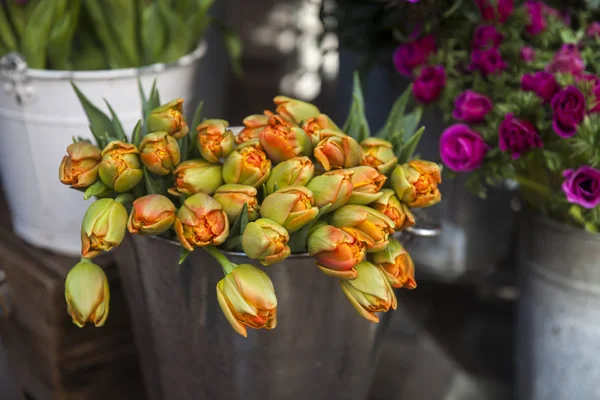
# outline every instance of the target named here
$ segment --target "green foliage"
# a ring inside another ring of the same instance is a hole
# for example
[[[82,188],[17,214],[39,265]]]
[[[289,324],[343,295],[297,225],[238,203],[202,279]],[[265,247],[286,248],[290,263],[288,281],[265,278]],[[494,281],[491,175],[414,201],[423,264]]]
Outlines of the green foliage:
[[[358,71],[355,71],[353,79],[353,100],[348,115],[347,119],[343,126],[342,130],[347,134],[360,142],[370,136],[370,129],[366,118],[364,100],[360,79]]]

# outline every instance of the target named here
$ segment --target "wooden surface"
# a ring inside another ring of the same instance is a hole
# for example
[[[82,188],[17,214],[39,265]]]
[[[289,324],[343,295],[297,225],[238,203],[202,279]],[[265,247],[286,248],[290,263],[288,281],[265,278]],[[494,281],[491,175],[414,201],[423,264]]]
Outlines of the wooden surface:
[[[70,257],[61,256],[30,246],[15,236],[10,229],[5,205],[0,202],[0,270],[5,271],[13,303],[13,312],[8,320],[0,320],[0,332],[10,366],[16,376],[17,384],[30,399],[41,400],[145,399],[139,371],[137,351],[134,344],[127,310],[117,269],[111,258],[105,258],[97,261],[105,270],[111,286],[110,316],[104,328],[87,327],[81,329],[73,325],[67,312],[64,297],[64,281],[69,270],[78,260]]]

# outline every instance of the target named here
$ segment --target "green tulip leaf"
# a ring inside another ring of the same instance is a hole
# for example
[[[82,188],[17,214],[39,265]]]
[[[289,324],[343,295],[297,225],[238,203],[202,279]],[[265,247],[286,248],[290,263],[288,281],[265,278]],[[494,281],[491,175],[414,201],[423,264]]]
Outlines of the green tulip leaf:
[[[50,1],[42,1],[37,4],[27,22],[21,41],[21,51],[30,68],[37,69],[46,69],[46,64],[47,47],[54,18],[54,4]]]
[[[412,83],[394,103],[384,126],[377,134],[378,137],[388,140],[390,136],[404,127],[404,116],[408,103],[412,96]]]
[[[143,167],[144,175],[144,179],[146,187],[146,190],[148,194],[160,194],[161,190],[161,186],[154,180],[146,168],[147,167]]]
[[[407,136],[406,141],[409,138],[407,137],[412,136],[420,122],[424,111],[422,107],[418,107],[413,110],[413,112],[408,114],[404,116],[403,124],[403,128],[406,136]]]
[[[132,137],[132,142],[135,146],[139,148],[139,145],[141,141],[141,131],[142,121],[140,118],[136,124],[133,130]]]
[[[413,155],[425,130],[425,127],[421,127],[418,131],[413,134],[406,142],[397,156],[399,164],[403,164],[409,161]]]
[[[187,258],[192,252],[182,247],[181,248],[180,253],[179,260],[178,264],[181,265]]]
[[[353,80],[353,100],[348,117],[342,129],[347,134],[360,142],[370,136],[370,130],[365,113],[365,104],[360,79],[359,72],[355,70]]]
[[[123,141],[123,142],[127,142],[127,137],[125,133],[122,125],[116,113],[106,99],[104,99],[105,102],[108,108],[111,115],[113,128],[117,139]]]
[[[98,180],[93,184],[86,189],[84,193],[84,200],[87,200],[92,197],[102,198],[105,197],[110,197],[112,194],[112,189],[106,186],[102,181]]]
[[[100,145],[105,138],[104,134],[110,139],[117,138],[117,137],[113,123],[109,117],[92,103],[79,89],[74,82],[71,81],[71,84],[74,89],[79,100],[89,120],[91,129],[100,147],[103,148],[104,146]]]
[[[17,50],[17,40],[15,35],[12,30],[7,17],[4,7],[0,6],[0,44],[4,47],[2,48],[10,51]]]

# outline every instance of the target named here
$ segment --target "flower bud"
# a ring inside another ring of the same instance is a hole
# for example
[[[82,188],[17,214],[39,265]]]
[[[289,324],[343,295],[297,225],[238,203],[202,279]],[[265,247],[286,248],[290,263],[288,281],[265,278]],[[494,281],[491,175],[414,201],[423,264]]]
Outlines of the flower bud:
[[[290,233],[297,231],[305,225],[316,218],[319,212],[319,208],[314,206],[314,199],[313,194],[310,190],[303,186],[288,186],[277,191],[267,196],[263,201],[261,208],[261,216],[271,220],[281,225]]]
[[[287,120],[291,121],[298,125],[307,120],[314,117],[317,117],[320,113],[319,109],[315,106],[306,102],[284,96],[278,96],[274,98],[274,102],[277,106],[276,113],[280,115]]]
[[[258,220],[248,223],[242,235],[242,246],[243,250],[249,258],[259,260],[261,264],[268,266],[283,260],[290,255],[291,251],[288,245],[289,238],[289,234],[285,228],[275,222],[265,218],[259,218]]]
[[[383,271],[372,264],[368,262],[364,261],[355,266],[358,276],[355,280],[341,280],[340,283],[342,290],[350,302],[362,317],[373,322],[380,322],[375,313],[380,312],[387,312],[390,308],[395,310],[397,306],[397,299]]]
[[[183,116],[183,99],[177,99],[156,108],[150,112],[147,122],[147,128],[149,133],[162,131],[166,132],[174,138],[177,139],[183,138],[188,132],[189,128]]]
[[[322,140],[318,143],[314,150],[314,156],[324,169],[326,171],[338,168],[350,168],[360,165],[363,157],[363,153],[362,149],[357,141],[351,137],[344,134],[329,130],[324,130],[320,132]]]
[[[190,196],[199,193],[203,193],[211,195],[223,184],[222,171],[222,166],[219,164],[215,164],[199,159],[185,161],[180,164],[173,173],[175,186],[167,191],[171,194],[178,196]]]
[[[274,329],[276,325],[277,300],[272,282],[266,273],[251,264],[240,264],[217,284],[217,298],[220,306],[226,318],[236,332],[245,337],[247,336],[246,326],[255,329]]]
[[[308,239],[308,251],[311,256],[315,258],[317,265],[326,275],[342,279],[356,279],[357,273],[354,267],[364,259],[366,248],[366,244],[356,236],[357,231],[352,229],[344,228],[338,228],[325,224],[312,231]]]
[[[397,239],[391,238],[388,246],[383,250],[379,252],[370,254],[369,259],[374,265],[381,268],[390,284],[394,288],[401,288],[414,289],[417,287],[414,275],[414,262],[409,254]]]
[[[386,176],[378,172],[375,168],[367,166],[359,166],[342,170],[335,170],[330,172],[345,171],[352,172],[351,178],[351,182],[353,186],[353,191],[351,196],[347,203],[348,204],[366,205],[371,203],[381,197],[382,193],[380,191],[387,179]]]
[[[244,128],[240,131],[236,137],[236,143],[239,145],[245,143],[249,141],[258,140],[260,132],[268,125],[269,115],[263,115],[258,114],[254,115],[251,115],[245,118],[243,121]]]
[[[102,152],[102,160],[99,165],[99,174],[100,178],[104,184],[118,192],[127,192],[137,185],[143,177],[143,172],[141,168],[139,157],[139,152],[135,145],[122,142],[123,141],[112,141],[106,146]]]
[[[314,148],[320,142],[321,138],[321,131],[326,130],[334,131],[339,133],[343,133],[341,129],[325,114],[321,114],[319,115],[308,119],[303,123],[302,127],[309,137]]]
[[[268,125],[263,128],[259,135],[259,140],[261,145],[274,163],[278,163],[299,156],[310,156],[312,153],[312,147],[308,135],[300,128],[291,124],[278,115],[273,115],[268,120]]]
[[[202,157],[209,162],[216,163],[222,158],[227,157],[233,150],[235,146],[235,137],[232,131],[228,129],[229,123],[224,120],[213,119],[211,120],[207,120],[197,126],[197,147]]]
[[[134,200],[127,224],[128,231],[133,234],[156,235],[163,233],[170,229],[175,219],[176,209],[175,205],[165,196],[158,194],[150,194]]]
[[[110,198],[103,198],[96,201],[90,205],[85,214],[83,219],[81,232],[82,246],[81,254],[86,258],[92,258],[98,255],[103,251],[108,251],[120,244],[125,234],[125,230],[128,216],[127,211],[123,204]]]
[[[420,160],[411,160],[407,164],[399,165],[393,171],[391,177],[391,184],[399,199],[409,207],[414,208],[418,208],[427,207],[441,202],[441,194],[438,188],[438,184],[442,181],[439,167],[436,163]]]
[[[369,252],[375,252],[383,250],[388,244],[388,236],[394,232],[394,222],[386,216],[378,211],[366,206],[356,205],[345,205],[333,213],[332,221],[332,225],[339,228],[348,227],[354,228],[365,234],[368,239],[367,247]]]
[[[397,164],[398,160],[394,153],[392,144],[385,140],[372,137],[364,140],[361,144],[364,153],[364,157],[361,164],[376,168],[381,174],[388,175]]]
[[[412,226],[415,224],[415,220],[414,216],[410,210],[406,205],[399,201],[395,193],[392,189],[383,189],[381,197],[374,202],[370,204],[370,207],[384,214],[394,222],[396,231],[400,231]]]
[[[64,157],[60,165],[59,172],[59,178],[61,182],[74,188],[85,188],[93,184],[98,179],[98,165],[102,158],[101,151],[95,146],[89,142],[85,141],[81,141],[76,143],[70,144],[67,148],[68,155]]]
[[[225,182],[231,184],[238,184],[249,185],[255,187],[259,187],[268,179],[271,169],[271,162],[263,151],[251,145],[246,144],[233,151],[225,160],[223,167],[223,177]]]
[[[180,162],[181,157],[179,145],[176,140],[165,132],[154,132],[144,136],[139,146],[140,150],[140,158],[145,167],[151,172],[162,176],[170,174]]]
[[[313,178],[314,172],[314,165],[308,157],[295,157],[279,164],[274,167],[266,183],[267,194],[270,194],[279,189],[290,186],[306,186],[309,181]]]
[[[328,213],[345,205],[352,195],[353,187],[351,181],[352,171],[342,170],[340,171],[331,171],[315,177],[305,186],[313,192],[314,200],[317,207],[321,208],[328,204],[332,204],[328,211]]]
[[[222,207],[218,202],[208,195],[204,193],[198,193],[186,199],[177,214],[174,224],[174,229],[182,246],[189,251],[193,251],[194,247],[199,247],[209,245],[220,245],[226,240],[229,233],[229,226],[226,214],[222,211]]]
[[[108,280],[104,271],[97,265],[88,260],[84,259],[75,265],[69,272],[65,281],[65,296],[68,312],[72,319],[73,323],[79,327],[83,327],[88,322],[92,323],[97,327],[103,326],[109,314],[110,293]]]
[[[251,186],[235,184],[225,184],[217,189],[213,197],[220,203],[229,220],[230,224],[233,224],[239,216],[245,204],[247,204],[248,218],[249,221],[253,221],[259,218],[259,212],[260,207],[257,198],[257,189]]]

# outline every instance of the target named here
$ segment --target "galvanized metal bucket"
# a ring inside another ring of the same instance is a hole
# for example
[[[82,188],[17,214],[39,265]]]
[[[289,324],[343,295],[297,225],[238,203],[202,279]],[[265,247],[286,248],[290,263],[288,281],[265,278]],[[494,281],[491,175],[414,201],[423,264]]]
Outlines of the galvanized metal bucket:
[[[308,255],[293,255],[281,263],[265,269],[273,281],[278,299],[278,325],[274,331],[249,331],[248,339],[241,337],[232,329],[219,308],[216,297],[216,284],[223,276],[220,266],[202,250],[194,251],[182,265],[177,265],[180,247],[177,243],[154,238],[132,236],[127,239],[116,254],[128,298],[137,343],[140,348],[146,381],[152,399],[287,400],[363,400],[367,398],[379,353],[379,338],[386,329],[389,313],[381,316],[380,324],[374,324],[361,318],[343,295],[337,280],[324,276]],[[240,253],[229,255],[232,262],[259,264]],[[415,234],[432,235],[427,231]]]
[[[520,269],[520,296],[518,312],[518,347],[517,352],[518,390],[519,400],[591,400],[600,398],[600,237],[537,215],[523,214],[520,218],[519,259]]]

